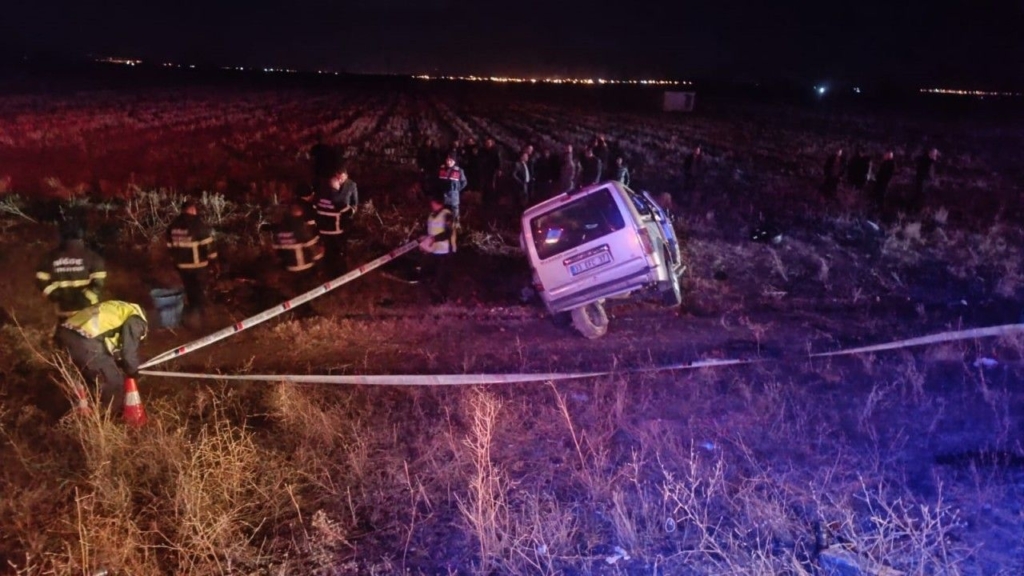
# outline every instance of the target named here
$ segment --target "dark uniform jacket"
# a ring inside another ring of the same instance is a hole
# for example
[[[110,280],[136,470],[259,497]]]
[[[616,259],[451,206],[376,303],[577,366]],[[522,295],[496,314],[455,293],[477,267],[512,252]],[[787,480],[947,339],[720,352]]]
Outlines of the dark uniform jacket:
[[[172,259],[177,267],[182,270],[206,268],[212,260],[216,259],[218,255],[214,246],[212,230],[198,215],[183,213],[172,222],[167,231],[167,245],[170,250]]]
[[[467,179],[462,169],[457,165],[450,168],[446,165],[442,165],[439,170],[437,184],[437,191],[442,194],[457,193],[462,191],[467,186]]]
[[[314,202],[314,206],[317,216],[316,221],[319,232],[324,235],[339,235],[343,233],[342,223],[344,214],[351,215],[358,204],[358,192],[356,182],[347,180],[336,190],[328,184],[324,184],[318,189]]]
[[[601,160],[596,156],[585,157],[581,160],[580,181],[580,186],[587,186],[598,183],[600,180],[603,168]]]
[[[47,255],[36,271],[37,285],[44,295],[58,306],[58,315],[65,317],[99,302],[100,293],[107,277],[103,259],[97,254],[87,248],[81,238],[64,241],[61,247]]]
[[[298,272],[310,269],[323,257],[324,253],[320,245],[320,238],[315,228],[311,228],[302,216],[296,216],[288,215],[273,232],[273,247],[277,253],[282,265],[289,271]]]

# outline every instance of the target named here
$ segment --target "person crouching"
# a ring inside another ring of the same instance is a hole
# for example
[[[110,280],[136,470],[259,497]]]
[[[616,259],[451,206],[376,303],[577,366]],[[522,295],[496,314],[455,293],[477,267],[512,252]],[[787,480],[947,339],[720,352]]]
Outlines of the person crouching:
[[[93,384],[99,380],[103,408],[110,407],[114,414],[119,414],[123,407],[125,375],[137,379],[140,362],[138,351],[141,342],[146,336],[148,325],[144,312],[139,305],[122,301],[105,301],[77,312],[57,328],[54,339],[67,353],[88,384]]]

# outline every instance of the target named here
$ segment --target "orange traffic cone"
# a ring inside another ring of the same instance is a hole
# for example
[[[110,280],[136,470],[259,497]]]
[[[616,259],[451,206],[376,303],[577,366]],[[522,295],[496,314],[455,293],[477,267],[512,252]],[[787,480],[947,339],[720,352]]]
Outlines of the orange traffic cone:
[[[123,417],[127,425],[131,427],[137,428],[146,424],[147,418],[144,408],[142,404],[135,379],[130,377],[126,377],[125,382],[125,397],[124,402]]]
[[[75,391],[77,398],[77,403],[76,410],[78,415],[85,416],[91,414],[91,409],[89,406],[87,396],[87,391],[84,386],[75,384]]]

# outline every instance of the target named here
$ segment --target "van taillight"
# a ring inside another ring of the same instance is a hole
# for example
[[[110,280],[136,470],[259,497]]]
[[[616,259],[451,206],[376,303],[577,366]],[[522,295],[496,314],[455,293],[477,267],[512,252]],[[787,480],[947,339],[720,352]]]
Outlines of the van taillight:
[[[532,281],[533,279],[533,285],[536,292],[540,293],[544,291],[544,287],[538,275],[534,271]]]
[[[646,254],[650,255],[654,253],[654,247],[649,232],[646,228],[641,228],[638,232],[643,248]]]

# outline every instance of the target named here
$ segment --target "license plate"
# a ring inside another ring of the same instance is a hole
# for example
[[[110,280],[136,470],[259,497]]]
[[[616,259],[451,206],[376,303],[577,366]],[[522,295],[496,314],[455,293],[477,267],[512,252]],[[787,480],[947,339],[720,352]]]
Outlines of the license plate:
[[[612,262],[612,258],[610,253],[606,251],[597,254],[580,262],[570,265],[569,270],[570,274],[574,276],[590,270],[607,264]]]

